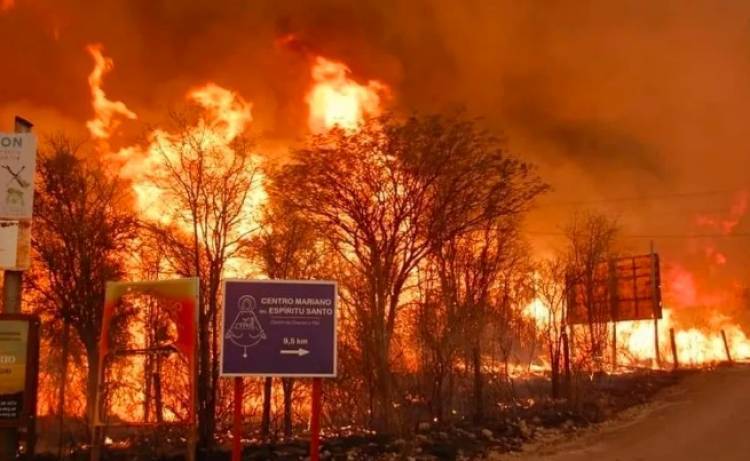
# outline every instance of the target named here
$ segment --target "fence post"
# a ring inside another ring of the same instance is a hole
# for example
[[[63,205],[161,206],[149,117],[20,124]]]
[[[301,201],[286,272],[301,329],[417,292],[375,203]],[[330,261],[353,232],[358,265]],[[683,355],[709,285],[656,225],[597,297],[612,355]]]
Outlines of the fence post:
[[[721,334],[726,354],[728,362],[731,364],[733,361],[730,350],[728,342],[726,335],[725,330],[721,329]]]

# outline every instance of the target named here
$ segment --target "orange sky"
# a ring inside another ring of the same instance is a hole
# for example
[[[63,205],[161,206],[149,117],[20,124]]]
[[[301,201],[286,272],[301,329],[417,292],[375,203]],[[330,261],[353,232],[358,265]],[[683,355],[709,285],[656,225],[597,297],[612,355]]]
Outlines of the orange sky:
[[[587,205],[603,208],[622,220],[627,235],[678,235],[723,232],[706,222],[738,221],[729,233],[750,233],[748,213],[735,213],[744,191],[750,191],[750,137],[745,134],[750,104],[750,3],[743,1],[548,2],[415,0],[332,1],[137,1],[3,0],[0,4],[0,55],[4,61],[0,81],[0,129],[10,129],[13,114],[19,113],[36,122],[42,135],[62,130],[85,138],[85,123],[92,115],[87,78],[93,64],[85,45],[100,42],[116,66],[105,78],[104,87],[111,100],[124,101],[139,119],[123,121],[119,140],[124,146],[143,133],[146,125],[163,121],[169,108],[180,107],[189,88],[211,81],[236,92],[253,105],[253,134],[269,152],[305,136],[308,116],[304,100],[310,84],[310,61],[293,47],[277,45],[279,36],[294,32],[307,49],[347,63],[358,81],[381,80],[393,90],[390,102],[395,110],[447,110],[459,107],[482,117],[490,128],[504,131],[512,150],[537,162],[554,190],[528,221],[528,230],[554,234],[581,201],[608,200]],[[750,286],[750,238],[687,239],[672,237],[655,239],[666,263],[688,267],[707,289],[724,289],[737,283]],[[559,244],[559,236],[533,236],[536,247],[543,251]],[[649,239],[626,239],[633,251],[646,251]],[[652,199],[614,201],[609,199],[636,196]],[[674,197],[685,192],[715,192],[711,194]]]

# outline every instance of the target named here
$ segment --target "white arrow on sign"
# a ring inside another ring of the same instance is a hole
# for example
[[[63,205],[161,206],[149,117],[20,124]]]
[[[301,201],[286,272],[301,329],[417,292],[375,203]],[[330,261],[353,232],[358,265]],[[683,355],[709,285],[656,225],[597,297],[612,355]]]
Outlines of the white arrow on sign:
[[[301,357],[302,356],[309,354],[309,351],[305,349],[301,348],[297,349],[289,350],[281,350],[280,353],[284,355],[297,355]]]

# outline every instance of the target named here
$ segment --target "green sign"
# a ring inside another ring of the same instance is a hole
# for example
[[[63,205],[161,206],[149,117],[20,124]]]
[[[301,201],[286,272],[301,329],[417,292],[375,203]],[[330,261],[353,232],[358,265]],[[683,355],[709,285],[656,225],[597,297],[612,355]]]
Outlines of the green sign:
[[[24,393],[26,389],[26,382],[28,357],[29,321],[25,320],[15,320],[1,319],[0,324],[0,420],[13,420],[20,419],[23,413]]]

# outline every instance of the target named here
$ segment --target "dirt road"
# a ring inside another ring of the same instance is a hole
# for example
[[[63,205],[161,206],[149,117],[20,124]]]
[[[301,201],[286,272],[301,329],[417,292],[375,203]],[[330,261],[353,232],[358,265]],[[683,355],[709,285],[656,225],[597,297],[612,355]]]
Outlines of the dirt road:
[[[529,447],[527,452],[513,456],[507,459],[558,461],[744,461],[750,460],[750,366],[736,366],[690,376],[678,385],[665,391],[652,403],[612,422],[590,430],[582,436],[570,441],[554,443],[545,446]]]

